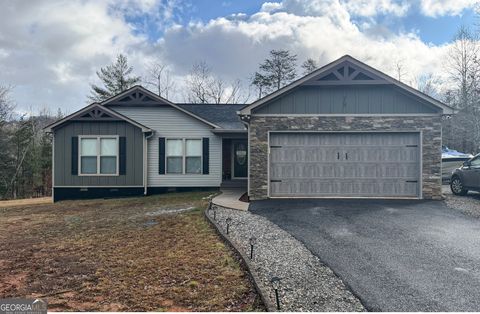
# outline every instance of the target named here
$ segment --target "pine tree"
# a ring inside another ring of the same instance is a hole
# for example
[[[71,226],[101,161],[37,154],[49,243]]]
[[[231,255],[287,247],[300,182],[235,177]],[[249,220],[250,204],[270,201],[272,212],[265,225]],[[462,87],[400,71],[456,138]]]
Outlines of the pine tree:
[[[289,51],[287,50],[271,50],[268,58],[264,62],[259,65],[260,73],[265,79],[265,83],[272,91],[277,90],[294,80],[296,78],[297,56]],[[256,83],[255,78],[252,84]],[[255,86],[259,87],[258,85]]]
[[[103,83],[104,87],[92,84],[91,85],[92,90],[89,99],[95,102],[101,102],[130,88],[141,81],[141,77],[131,75],[133,71],[133,67],[128,65],[127,57],[121,54],[117,56],[116,62],[103,68],[96,72],[97,75]]]
[[[269,84],[268,78],[264,75],[256,71],[252,80],[252,85],[256,86],[258,90],[259,96],[258,94],[258,98],[260,98],[264,95],[267,88],[268,88]]]
[[[318,64],[317,63],[314,59],[310,58],[308,58],[301,66],[301,67],[303,70],[303,75],[307,75],[314,71],[318,68]]]

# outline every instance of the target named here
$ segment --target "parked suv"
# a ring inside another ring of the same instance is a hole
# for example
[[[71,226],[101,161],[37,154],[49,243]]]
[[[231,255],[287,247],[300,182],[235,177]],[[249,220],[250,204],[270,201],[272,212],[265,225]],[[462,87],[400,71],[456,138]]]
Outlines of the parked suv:
[[[454,170],[451,177],[450,184],[451,191],[456,195],[466,195],[469,190],[480,191],[480,153],[471,159],[467,161],[465,161],[461,167]]]

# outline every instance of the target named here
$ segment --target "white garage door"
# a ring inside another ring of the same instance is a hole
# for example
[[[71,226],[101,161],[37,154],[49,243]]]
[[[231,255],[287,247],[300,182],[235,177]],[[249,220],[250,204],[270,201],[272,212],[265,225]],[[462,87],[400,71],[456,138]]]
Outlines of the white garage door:
[[[270,133],[270,197],[419,197],[420,156],[419,133]]]

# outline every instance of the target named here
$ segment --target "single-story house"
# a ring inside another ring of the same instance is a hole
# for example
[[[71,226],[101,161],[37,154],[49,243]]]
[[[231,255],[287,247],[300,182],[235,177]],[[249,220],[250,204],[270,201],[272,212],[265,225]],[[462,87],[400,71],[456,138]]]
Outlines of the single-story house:
[[[101,103],[94,103],[48,126],[46,130],[53,134],[53,200],[150,194],[168,191],[218,187],[244,183],[250,199],[328,197],[437,199],[441,197],[441,117],[455,113],[452,108],[426,95],[347,55],[248,105],[228,104],[186,104],[172,103],[138,85]]]

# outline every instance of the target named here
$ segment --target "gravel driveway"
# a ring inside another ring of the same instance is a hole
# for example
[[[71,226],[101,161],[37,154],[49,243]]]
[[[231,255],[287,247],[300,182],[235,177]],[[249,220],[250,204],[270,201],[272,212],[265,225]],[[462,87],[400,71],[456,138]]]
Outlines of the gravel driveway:
[[[448,185],[442,186],[442,191],[445,197],[445,201],[448,207],[459,211],[465,214],[476,218],[480,218],[480,193],[476,192],[470,192],[465,196],[457,196],[452,193]]]
[[[273,306],[275,311],[275,298],[271,282],[272,277],[281,277],[279,293],[279,300],[281,304],[280,311],[297,312],[307,311],[322,312],[347,312],[364,311],[364,307],[357,298],[351,293],[340,279],[314,255],[288,233],[283,230],[263,217],[255,215],[248,211],[234,210],[215,205],[215,220],[208,210],[207,214],[224,233],[229,240],[238,250],[243,252],[248,256],[250,252],[249,240],[253,235],[256,239],[253,260],[249,259],[250,269],[256,273],[258,287]],[[226,232],[226,218],[232,219],[228,236]]]
[[[308,200],[265,200],[251,203],[250,210],[254,213],[265,217],[296,237],[343,279],[360,298],[369,310],[380,311],[480,311],[480,221],[449,209],[444,202],[438,201]]]

